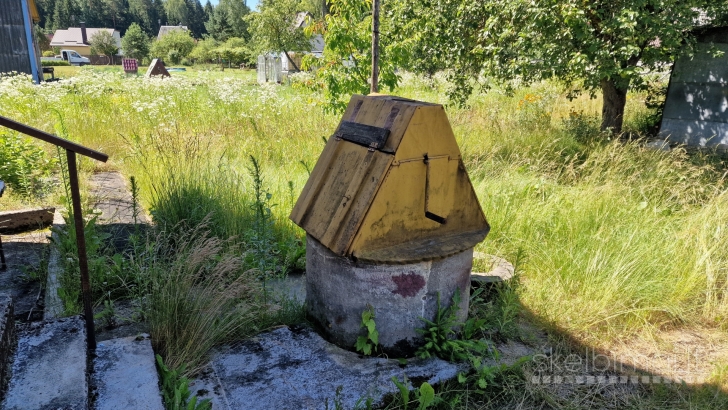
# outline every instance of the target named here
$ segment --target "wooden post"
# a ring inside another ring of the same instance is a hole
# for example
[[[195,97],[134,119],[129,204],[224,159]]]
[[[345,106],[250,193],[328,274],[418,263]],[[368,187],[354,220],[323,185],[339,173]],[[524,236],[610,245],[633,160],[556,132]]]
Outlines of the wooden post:
[[[82,295],[87,333],[87,344],[89,350],[96,350],[95,330],[91,298],[91,293],[85,237],[84,224],[82,214],[76,157],[76,153],[70,150],[66,150],[69,175],[69,183],[71,192],[74,222],[75,228],[81,281]]]
[[[378,82],[379,48],[379,24],[380,4],[380,0],[373,0],[373,10],[372,33],[372,63],[371,82],[370,93],[378,93]]]

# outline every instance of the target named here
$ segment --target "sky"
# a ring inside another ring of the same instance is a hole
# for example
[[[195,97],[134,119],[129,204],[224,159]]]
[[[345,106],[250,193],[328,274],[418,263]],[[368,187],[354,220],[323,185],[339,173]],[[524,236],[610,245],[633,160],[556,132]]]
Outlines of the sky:
[[[256,10],[259,1],[257,0],[246,0],[246,3],[248,7],[252,10]],[[210,0],[211,4],[216,5],[219,3],[219,0]],[[200,0],[201,4],[204,6],[207,0]]]

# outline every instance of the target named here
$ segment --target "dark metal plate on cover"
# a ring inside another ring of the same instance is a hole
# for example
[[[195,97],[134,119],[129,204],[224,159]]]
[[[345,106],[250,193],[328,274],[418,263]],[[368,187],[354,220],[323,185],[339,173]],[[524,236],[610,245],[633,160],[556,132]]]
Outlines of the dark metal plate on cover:
[[[342,121],[342,122],[335,134],[334,133],[335,138],[339,138],[370,148],[380,149],[383,148],[390,133],[389,129],[357,123],[349,121]]]

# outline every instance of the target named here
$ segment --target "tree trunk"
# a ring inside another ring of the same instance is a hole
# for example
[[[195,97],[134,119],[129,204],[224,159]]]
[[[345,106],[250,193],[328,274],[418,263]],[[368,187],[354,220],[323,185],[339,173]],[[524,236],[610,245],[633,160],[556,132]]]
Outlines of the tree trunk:
[[[297,66],[286,50],[283,51],[288,60],[294,68],[294,69],[296,72],[300,71],[299,67]]]
[[[603,94],[602,122],[600,127],[602,131],[610,131],[614,134],[621,133],[622,130],[628,85],[618,86],[612,80],[604,79],[600,81]]]

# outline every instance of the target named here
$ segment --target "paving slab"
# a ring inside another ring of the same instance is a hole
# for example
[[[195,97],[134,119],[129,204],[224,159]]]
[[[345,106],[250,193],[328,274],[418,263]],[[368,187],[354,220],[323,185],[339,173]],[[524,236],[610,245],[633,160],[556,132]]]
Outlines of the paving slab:
[[[406,375],[409,379],[434,384],[454,378],[461,369],[458,365],[437,359],[410,359],[404,364],[392,359],[365,357],[330,344],[309,327],[292,326],[275,329],[244,342],[219,348],[213,353],[209,371],[191,384],[192,392],[203,398],[211,398],[215,409],[279,410],[290,409],[300,410],[334,408],[335,400],[339,400],[345,409],[351,409],[371,398],[373,404],[381,403],[387,394],[394,394],[399,391],[390,378],[395,377],[402,381]]]
[[[48,322],[33,322],[21,328],[18,335],[18,345],[12,366],[11,377],[6,397],[0,408],[7,410],[22,409],[52,410],[63,409],[88,409],[87,359],[86,350],[86,334],[84,322],[79,316]]]
[[[33,230],[44,229],[49,227],[53,221],[53,215],[56,209],[52,207],[38,207],[26,209],[5,211],[0,211],[0,233],[7,234]]]
[[[149,336],[145,334],[135,337],[128,337],[109,340],[98,343],[93,368],[92,384],[94,388],[94,409],[99,410],[133,409],[146,410],[164,410],[160,393],[158,375],[155,365],[155,359]]]
[[[33,231],[33,232],[11,235],[2,235],[3,246],[7,262],[7,270],[0,272],[0,295],[12,297],[13,301],[15,318],[17,322],[23,322],[43,320],[43,291],[40,281],[33,279],[31,274],[43,269],[42,263],[45,258],[50,247],[48,239],[48,231]]]

